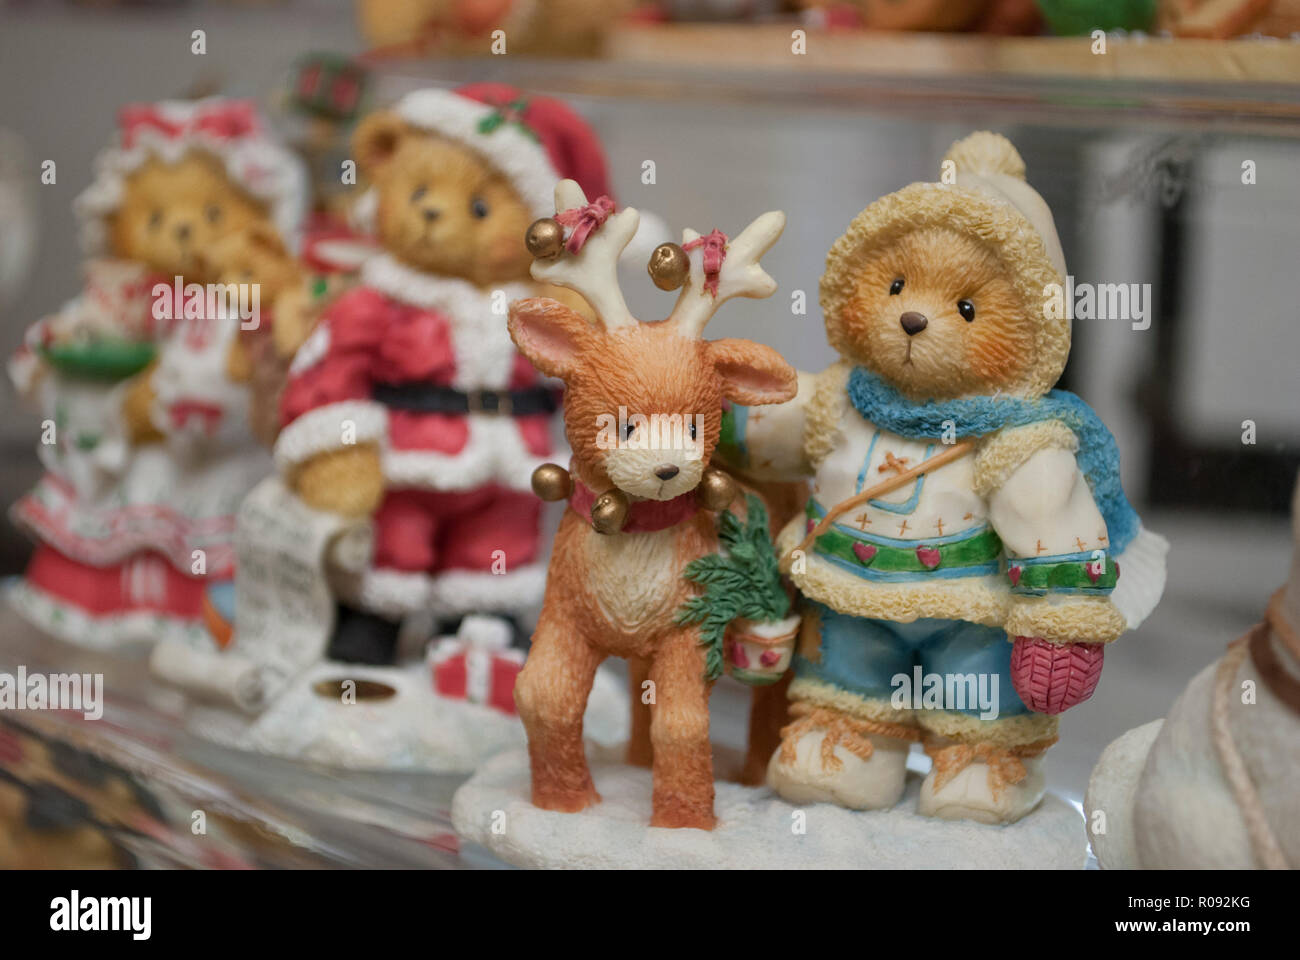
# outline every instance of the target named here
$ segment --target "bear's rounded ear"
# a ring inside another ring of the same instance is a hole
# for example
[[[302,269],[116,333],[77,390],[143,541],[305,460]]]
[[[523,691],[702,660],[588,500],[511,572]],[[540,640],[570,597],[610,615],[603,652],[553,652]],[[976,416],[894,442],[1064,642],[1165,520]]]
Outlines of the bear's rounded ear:
[[[396,112],[384,110],[371,113],[363,118],[352,135],[352,152],[363,174],[369,179],[374,179],[395,154],[401,139],[410,131],[406,123]]]

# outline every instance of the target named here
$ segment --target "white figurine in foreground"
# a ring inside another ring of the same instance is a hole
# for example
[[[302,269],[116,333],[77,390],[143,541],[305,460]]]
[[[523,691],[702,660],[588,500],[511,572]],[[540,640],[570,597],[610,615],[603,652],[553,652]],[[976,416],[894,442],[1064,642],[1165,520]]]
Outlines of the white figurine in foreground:
[[[1130,730],[1107,747],[1093,772],[1085,800],[1094,852],[1104,868],[1300,868],[1300,632],[1300,488],[1298,484],[1292,503],[1294,552],[1288,581],[1271,599],[1264,621],[1232,643],[1222,657],[1199,673],[1175,702],[1167,718]]]

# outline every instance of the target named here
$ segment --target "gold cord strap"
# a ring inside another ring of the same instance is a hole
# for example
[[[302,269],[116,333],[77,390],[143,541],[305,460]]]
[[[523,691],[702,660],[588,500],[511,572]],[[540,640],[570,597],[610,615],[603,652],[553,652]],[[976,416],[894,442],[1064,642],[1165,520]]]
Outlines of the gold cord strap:
[[[899,488],[922,474],[929,472],[965,455],[975,448],[974,441],[964,440],[950,446],[945,450],[924,460],[916,466],[858,493],[831,508],[798,545],[781,560],[781,568],[784,573],[789,572],[796,554],[806,553],[811,546],[840,516],[866,501],[880,497]]]

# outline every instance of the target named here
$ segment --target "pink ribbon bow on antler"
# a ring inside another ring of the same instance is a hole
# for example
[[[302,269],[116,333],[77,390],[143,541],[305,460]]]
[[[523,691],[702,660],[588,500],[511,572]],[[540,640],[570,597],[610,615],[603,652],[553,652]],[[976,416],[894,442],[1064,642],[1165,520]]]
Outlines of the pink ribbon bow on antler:
[[[590,235],[601,227],[615,211],[615,203],[607,196],[601,196],[584,206],[572,208],[556,214],[555,219],[561,226],[571,228],[572,232],[566,244],[566,250],[572,254],[579,254]]]
[[[720,272],[726,257],[728,238],[726,234],[715,228],[708,235],[700,237],[683,245],[683,250],[688,252],[699,247],[703,247],[702,262],[705,278],[704,289],[713,296],[717,297]]]
[[[225,101],[197,108],[188,117],[170,118],[152,104],[131,105],[122,109],[119,115],[124,147],[132,147],[138,136],[145,131],[155,131],[170,139],[201,133],[222,140],[232,140],[254,133],[259,129],[254,106],[248,101]]]

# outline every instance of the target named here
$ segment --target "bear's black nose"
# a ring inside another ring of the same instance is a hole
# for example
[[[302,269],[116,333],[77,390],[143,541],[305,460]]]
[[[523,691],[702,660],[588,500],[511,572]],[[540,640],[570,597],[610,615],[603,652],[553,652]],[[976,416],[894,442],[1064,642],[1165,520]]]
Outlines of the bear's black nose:
[[[679,473],[679,468],[675,465],[666,463],[658,466],[654,469],[654,475],[663,481],[667,481],[673,478]]]
[[[181,224],[176,228],[175,233],[179,242],[186,243],[190,239],[191,228],[189,224]]]
[[[422,211],[424,219],[428,222],[434,222],[440,215],[440,210],[427,208]]]
[[[925,329],[928,324],[928,319],[923,315],[917,312],[909,311],[900,315],[900,323],[905,332],[910,336],[913,336]]]

